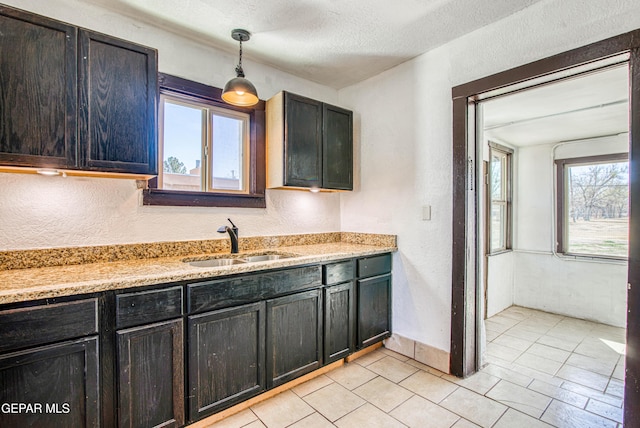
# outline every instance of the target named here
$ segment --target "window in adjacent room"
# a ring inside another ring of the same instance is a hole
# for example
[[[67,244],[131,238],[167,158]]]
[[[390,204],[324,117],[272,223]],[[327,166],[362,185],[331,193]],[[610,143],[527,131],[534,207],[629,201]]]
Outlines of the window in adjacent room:
[[[157,179],[150,181],[149,188],[144,193],[144,204],[156,205],[219,206],[265,207],[264,194],[265,171],[264,158],[264,101],[251,108],[236,107],[226,104],[219,98],[222,90],[161,73],[159,80],[161,89],[159,112],[159,173]]]
[[[494,254],[511,249],[512,219],[511,208],[512,190],[512,160],[513,150],[509,148],[496,143],[490,142],[490,158],[488,174],[489,196],[489,253]]]
[[[628,255],[629,175],[628,153],[556,160],[558,188],[557,215],[557,251],[564,254],[625,259]]]

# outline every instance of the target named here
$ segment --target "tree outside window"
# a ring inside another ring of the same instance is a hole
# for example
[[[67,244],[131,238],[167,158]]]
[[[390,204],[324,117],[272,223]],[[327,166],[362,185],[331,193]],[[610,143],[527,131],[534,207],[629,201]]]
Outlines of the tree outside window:
[[[578,158],[557,160],[559,193],[558,210],[558,252],[570,254],[622,258],[626,258],[628,251],[628,229],[629,167],[627,154],[618,154],[584,158]]]

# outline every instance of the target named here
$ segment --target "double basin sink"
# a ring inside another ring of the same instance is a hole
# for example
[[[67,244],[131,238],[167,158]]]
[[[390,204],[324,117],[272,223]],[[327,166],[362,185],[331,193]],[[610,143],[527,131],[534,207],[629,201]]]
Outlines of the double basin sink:
[[[279,253],[270,253],[268,254],[253,254],[241,255],[237,257],[222,257],[214,256],[205,258],[195,257],[183,259],[182,261],[194,267],[206,267],[204,268],[227,266],[239,264],[259,262],[269,261],[296,257],[296,255]]]

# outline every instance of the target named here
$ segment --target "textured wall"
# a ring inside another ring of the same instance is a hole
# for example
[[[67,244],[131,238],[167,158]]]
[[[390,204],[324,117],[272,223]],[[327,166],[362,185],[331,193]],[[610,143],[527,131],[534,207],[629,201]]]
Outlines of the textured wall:
[[[267,209],[242,209],[187,207],[156,207],[142,206],[140,200],[141,191],[137,189],[135,181],[121,179],[44,177],[19,174],[0,174],[0,250],[176,240],[224,238],[214,231],[230,216],[239,227],[241,235],[250,236],[340,231],[339,195],[289,191],[267,191]],[[159,70],[222,88],[233,75],[238,54],[220,51],[204,44],[116,14],[108,10],[72,0],[5,0],[6,4],[156,48],[159,52]],[[243,61],[246,74],[256,86],[261,97],[265,100],[281,90],[287,90],[331,103],[337,103],[337,91],[260,64]]]
[[[267,209],[142,206],[141,193],[134,180],[72,177],[46,177],[37,175],[0,174],[0,220],[0,250],[69,246],[98,245],[118,243],[153,242],[158,241],[227,238],[215,232],[230,217],[239,228],[241,236],[274,235],[339,231],[339,195],[333,194],[272,190],[267,190]]]
[[[340,91],[339,102],[356,110],[359,145],[357,156],[360,162],[359,191],[341,197],[342,230],[364,231],[374,228],[382,233],[398,234],[399,251],[394,258],[394,330],[398,334],[444,350],[450,349],[451,287],[451,213],[452,189],[451,164],[452,116],[451,87],[460,84],[640,27],[640,3],[635,0],[619,0],[608,2],[572,0],[551,0],[541,2],[496,23],[480,29],[366,81]],[[421,222],[421,205],[432,205],[432,221]]]

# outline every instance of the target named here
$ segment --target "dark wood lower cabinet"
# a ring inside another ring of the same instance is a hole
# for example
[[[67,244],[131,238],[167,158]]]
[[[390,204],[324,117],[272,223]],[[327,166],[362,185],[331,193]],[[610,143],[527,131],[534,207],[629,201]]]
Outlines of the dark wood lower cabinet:
[[[357,339],[359,348],[364,348],[382,340],[390,335],[391,327],[391,274],[386,274],[357,281],[358,317],[358,330]]]
[[[193,421],[243,401],[265,390],[265,374],[264,370],[265,350],[265,302],[259,302],[236,307],[219,310],[189,317],[188,323],[189,359],[189,418]]]
[[[0,403],[3,407],[0,413],[0,427],[98,427],[100,411],[99,400],[98,351],[98,340],[96,336],[87,338],[29,349],[0,356]],[[30,406],[21,410],[20,405]]]
[[[169,321],[117,331],[118,393],[119,427],[179,427],[185,424],[184,397],[184,362],[183,319]]]
[[[355,316],[354,286],[353,282],[345,283],[325,288],[324,331],[324,364],[336,361],[349,355],[354,350]]]
[[[388,337],[391,329],[391,256],[387,254],[320,264],[183,283],[162,284],[122,291],[114,291],[0,306],[0,427],[181,427],[240,403],[267,390],[281,385]]]
[[[267,387],[271,388],[287,382],[301,375],[319,368],[322,364],[322,289],[313,290],[268,300],[266,304],[267,316]]]

